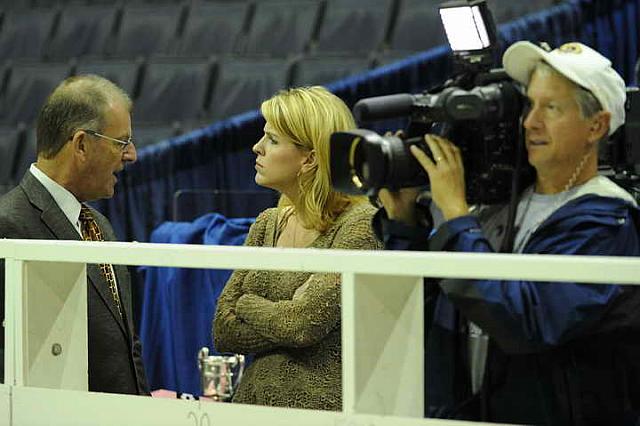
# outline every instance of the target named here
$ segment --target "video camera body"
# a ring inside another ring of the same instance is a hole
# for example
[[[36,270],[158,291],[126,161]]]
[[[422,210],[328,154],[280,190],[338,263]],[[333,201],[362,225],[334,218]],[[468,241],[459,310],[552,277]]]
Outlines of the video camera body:
[[[440,12],[454,55],[454,64],[457,68],[457,76],[438,88],[419,94],[400,94],[362,99],[354,107],[353,112],[359,124],[396,117],[408,117],[410,121],[407,137],[381,136],[369,130],[359,129],[354,131],[334,133],[331,138],[331,170],[334,187],[342,192],[375,196],[381,188],[397,189],[402,187],[421,186],[428,184],[428,176],[409,151],[410,145],[417,145],[431,156],[423,137],[425,133],[436,133],[450,140],[460,148],[464,165],[467,197],[470,204],[494,204],[508,201],[515,193],[532,183],[534,174],[526,159],[521,121],[525,104],[522,86],[513,80],[501,69],[492,69],[495,41],[495,25],[484,0],[447,2],[440,7]],[[603,157],[612,171],[612,178],[628,188],[630,183],[637,184],[635,164],[640,164],[639,144],[631,138],[637,139],[640,119],[640,100],[637,91],[629,90],[627,132],[623,129],[604,146]],[[458,30],[466,34],[475,32],[468,27],[474,27],[479,37],[476,44],[461,44],[460,35],[450,34]],[[452,21],[451,16],[458,16],[462,10],[467,10],[470,17],[465,25]]]
[[[388,118],[409,116],[412,127],[426,128],[455,142],[461,150],[467,179],[467,192],[471,202],[494,203],[503,201],[511,188],[517,156],[522,154],[517,150],[520,126],[519,118],[523,105],[523,99],[516,84],[500,70],[477,74],[468,87],[456,80],[449,82],[438,92],[415,95],[404,94],[364,99],[355,104],[354,113],[359,123]],[[410,145],[417,145],[430,155],[422,134],[404,139],[396,136],[380,136],[369,130],[358,130],[350,132],[339,132],[331,137],[333,185],[342,192],[375,194],[384,187],[394,190],[404,187],[425,185],[428,181],[427,175],[409,151]],[[348,154],[339,151],[348,147]],[[343,175],[348,170],[349,176]]]
[[[455,1],[442,4],[440,11],[448,38],[454,52],[454,65],[458,71],[457,76],[436,89],[420,94],[401,94],[363,99],[354,106],[353,112],[359,124],[396,117],[408,117],[410,121],[409,133],[405,139],[395,136],[382,136],[367,130],[334,133],[331,139],[331,167],[334,187],[343,192],[375,195],[382,188],[398,189],[404,187],[424,185],[428,183],[428,176],[409,151],[410,145],[417,145],[430,155],[429,149],[423,139],[424,132],[437,133],[453,142],[461,149],[464,165],[469,199],[470,203],[495,203],[507,200],[512,185],[518,156],[522,155],[519,149],[520,127],[519,119],[524,104],[520,86],[501,70],[492,70],[495,40],[495,25],[484,0],[470,1]],[[479,45],[455,46],[462,41],[454,32],[458,30],[469,32],[469,26],[475,27]],[[468,11],[467,25],[461,25],[459,14]],[[410,129],[419,128],[415,135]]]

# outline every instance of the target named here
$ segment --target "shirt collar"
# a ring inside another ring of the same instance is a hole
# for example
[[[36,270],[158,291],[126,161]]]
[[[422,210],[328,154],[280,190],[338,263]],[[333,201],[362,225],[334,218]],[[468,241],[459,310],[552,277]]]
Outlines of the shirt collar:
[[[81,208],[81,204],[74,195],[62,186],[53,180],[43,172],[38,169],[34,162],[30,167],[29,171],[45,188],[49,193],[67,218],[77,231],[82,235],[79,226],[79,217]]]

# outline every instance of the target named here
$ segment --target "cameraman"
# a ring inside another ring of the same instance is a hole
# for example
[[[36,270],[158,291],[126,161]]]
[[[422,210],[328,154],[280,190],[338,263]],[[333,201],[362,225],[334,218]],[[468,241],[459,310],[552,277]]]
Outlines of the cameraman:
[[[427,285],[426,394],[426,416],[537,424],[622,424],[633,419],[640,403],[640,287],[633,286],[519,281],[447,280]],[[504,68],[511,77],[527,85],[528,106],[524,122],[528,160],[536,172],[535,184],[521,193],[515,221],[514,253],[636,256],[640,254],[639,228],[640,214],[631,195],[597,172],[599,144],[625,122],[625,83],[604,56],[580,43],[570,43],[549,52],[527,42],[516,42],[503,55]],[[411,151],[429,175],[432,201],[443,216],[432,232],[419,223],[415,202],[416,190],[406,189],[393,193],[383,189],[379,196],[385,208],[375,216],[374,227],[388,249],[422,249],[467,252],[494,252],[506,220],[506,208],[496,209],[487,217],[472,215],[466,201],[464,172],[460,151],[453,143],[432,134],[425,137],[433,158],[414,146]]]

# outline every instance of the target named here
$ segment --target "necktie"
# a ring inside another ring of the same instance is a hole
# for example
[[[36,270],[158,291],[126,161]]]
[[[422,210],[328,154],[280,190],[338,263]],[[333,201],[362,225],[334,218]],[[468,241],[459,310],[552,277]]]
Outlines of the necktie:
[[[102,233],[90,209],[86,206],[82,205],[79,219],[83,238],[86,241],[104,241]],[[112,295],[113,300],[121,318],[122,316],[122,312],[120,299],[113,269],[111,264],[100,264],[99,267],[108,285]]]

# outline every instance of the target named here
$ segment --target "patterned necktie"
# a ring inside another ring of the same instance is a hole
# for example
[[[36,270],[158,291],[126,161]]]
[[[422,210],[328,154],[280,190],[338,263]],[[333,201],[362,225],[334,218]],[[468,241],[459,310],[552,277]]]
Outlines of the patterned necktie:
[[[86,206],[82,204],[79,218],[83,239],[86,241],[104,241],[102,233],[90,209]],[[113,269],[111,264],[100,264],[99,267],[104,277],[108,284],[114,301],[121,318],[122,318],[122,312],[120,299]]]

